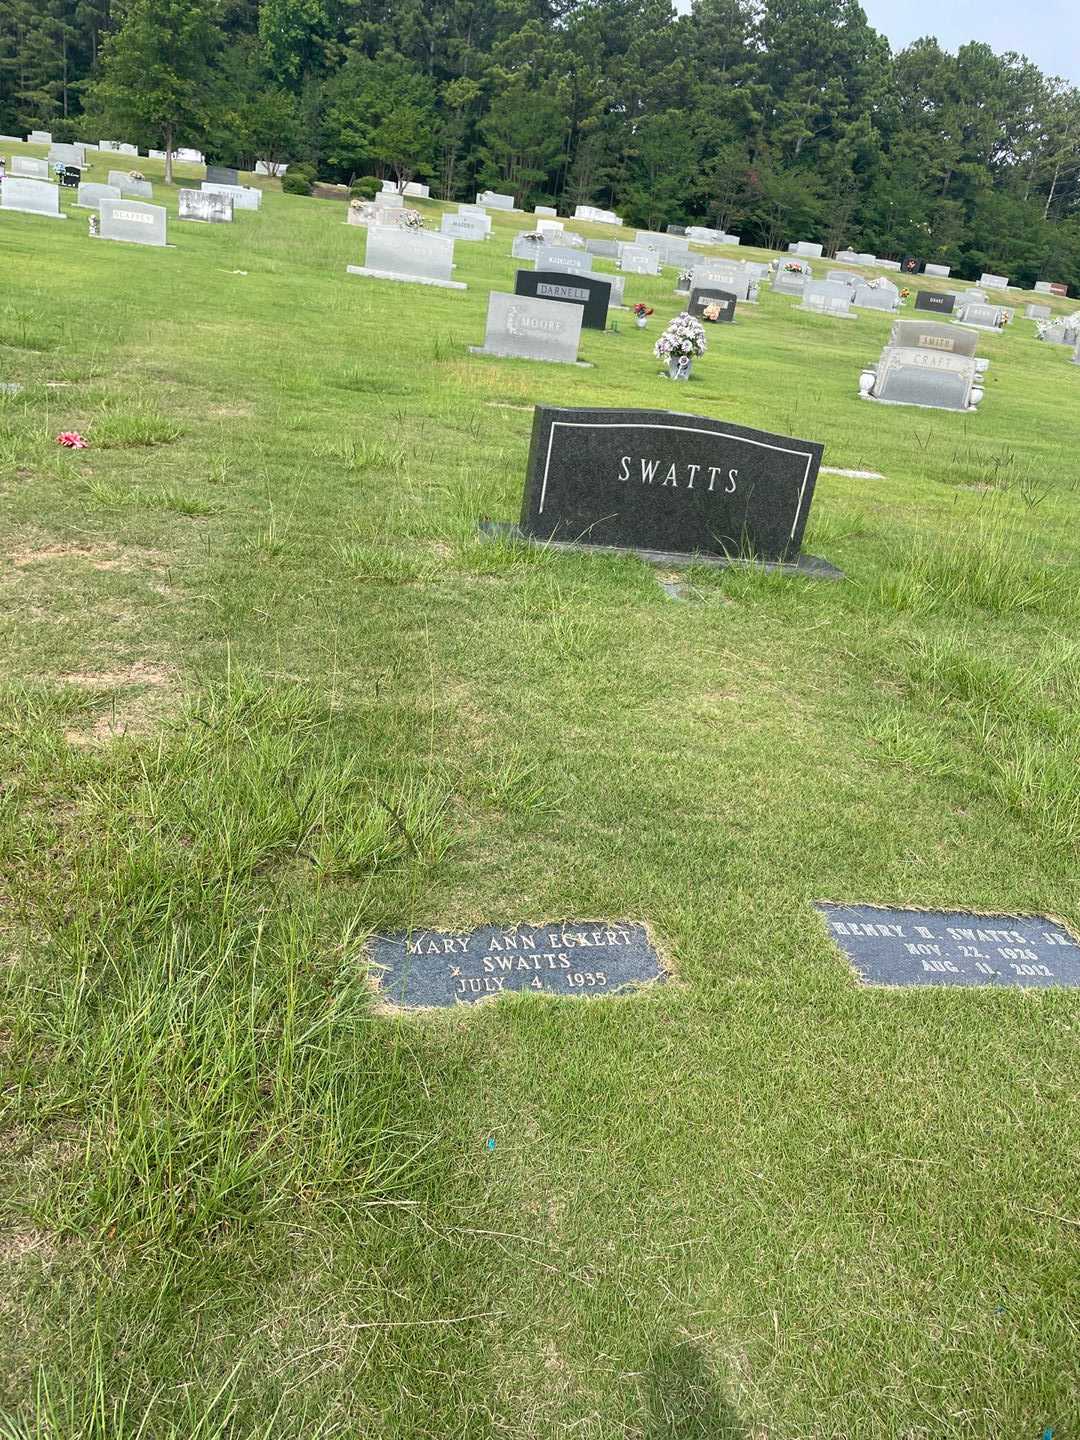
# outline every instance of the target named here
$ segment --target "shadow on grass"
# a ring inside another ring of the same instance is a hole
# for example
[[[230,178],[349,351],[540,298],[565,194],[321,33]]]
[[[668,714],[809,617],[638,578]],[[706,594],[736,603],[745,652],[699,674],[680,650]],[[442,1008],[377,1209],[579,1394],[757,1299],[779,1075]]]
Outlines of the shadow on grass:
[[[647,1423],[644,1433],[645,1440],[753,1440],[753,1431],[738,1415],[723,1393],[702,1350],[692,1342],[668,1340],[656,1346],[651,1356],[644,1384],[644,1397],[647,1409]]]

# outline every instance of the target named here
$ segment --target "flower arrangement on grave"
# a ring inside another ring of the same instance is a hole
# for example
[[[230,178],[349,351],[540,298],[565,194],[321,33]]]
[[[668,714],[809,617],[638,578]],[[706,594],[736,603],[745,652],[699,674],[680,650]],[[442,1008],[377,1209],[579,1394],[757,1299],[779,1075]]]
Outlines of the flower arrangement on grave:
[[[682,312],[671,321],[655,344],[654,353],[658,359],[667,360],[670,378],[681,379],[689,378],[691,360],[702,355],[707,351],[708,343],[703,327],[699,321],[687,312]]]
[[[398,227],[413,232],[418,232],[424,228],[424,219],[421,213],[415,209],[403,208],[398,213]]]
[[[647,320],[654,312],[653,308],[646,305],[642,302],[636,302],[632,308],[637,327],[643,329],[647,325]]]
[[[785,263],[783,267],[785,271],[798,274],[804,273],[804,268],[800,261],[790,261]]]
[[[64,448],[81,449],[89,448],[89,442],[77,431],[66,431],[60,433],[56,438],[56,443]]]
[[[546,242],[546,236],[540,231],[524,232],[519,238],[528,244],[541,245]]]
[[[145,175],[141,172],[137,170],[132,170],[128,172],[128,178],[133,181],[140,182],[145,182]]]
[[[911,293],[909,287],[905,287],[900,290],[900,299],[905,300],[909,298]]]
[[[678,290],[689,290],[692,282],[693,272],[690,268],[680,272],[677,287]]]
[[[721,313],[721,307],[715,303],[711,303],[704,308],[702,316],[703,319],[710,322],[715,322],[719,321]]]
[[[88,218],[88,232],[91,237],[95,237],[99,235],[100,231],[99,219],[99,215],[90,215]]]

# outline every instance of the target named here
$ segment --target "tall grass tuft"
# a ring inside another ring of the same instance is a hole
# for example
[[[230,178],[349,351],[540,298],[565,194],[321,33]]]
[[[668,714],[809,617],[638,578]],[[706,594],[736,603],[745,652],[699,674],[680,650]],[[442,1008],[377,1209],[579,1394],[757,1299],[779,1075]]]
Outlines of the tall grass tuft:
[[[913,543],[903,561],[902,568],[883,577],[878,592],[881,602],[894,610],[926,613],[941,610],[981,610],[1003,615],[1023,613],[1062,614],[1075,610],[1077,599],[1076,579],[1067,569],[1052,566],[1038,555],[1029,537],[998,521],[978,527],[970,538],[953,533],[933,538],[922,536]]]

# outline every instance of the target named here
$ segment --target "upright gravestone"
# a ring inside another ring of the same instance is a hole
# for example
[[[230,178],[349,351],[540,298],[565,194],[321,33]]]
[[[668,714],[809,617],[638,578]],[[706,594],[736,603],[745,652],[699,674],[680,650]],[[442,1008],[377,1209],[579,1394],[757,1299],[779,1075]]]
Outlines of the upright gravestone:
[[[885,403],[961,411],[970,410],[980,401],[982,392],[977,386],[976,361],[972,357],[935,350],[887,346],[883,351],[875,371],[865,372],[860,382],[860,392],[863,397]]]
[[[618,259],[622,247],[619,242],[611,240],[587,238],[585,242],[585,250],[597,258]]]
[[[119,188],[105,184],[84,182],[79,185],[75,203],[77,208],[81,208],[97,210],[102,199],[114,199],[118,200],[122,198]]]
[[[10,177],[36,179],[46,181],[50,181],[49,163],[41,158],[17,155],[12,157],[8,163],[7,172]]]
[[[891,282],[880,280],[874,284],[862,283],[856,285],[851,302],[856,308],[860,308],[893,312],[899,308],[900,302],[899,290]]]
[[[47,159],[49,165],[54,167],[63,166],[71,166],[81,169],[86,167],[86,160],[84,148],[80,145],[57,143],[51,146]]]
[[[405,209],[405,198],[402,192],[395,189],[381,191],[375,195],[373,203],[380,209],[395,210]]]
[[[781,260],[772,280],[771,289],[779,294],[801,295],[805,283],[812,278],[811,268],[804,260],[788,261]]]
[[[1025,307],[1025,318],[1038,320],[1051,318],[1053,312],[1051,307],[1037,304],[1027,304]]]
[[[477,205],[503,211],[513,211],[515,207],[515,196],[496,192],[484,191],[477,196]]]
[[[935,313],[948,314],[953,312],[957,297],[954,293],[918,291],[913,309]]]
[[[489,231],[477,216],[443,213],[440,223],[440,234],[451,238],[467,241],[485,241]]]
[[[27,143],[42,145],[52,145],[52,133],[41,130],[32,130],[27,137]]]
[[[928,263],[925,267],[924,272],[926,275],[939,278],[949,278],[951,271],[951,267],[942,265]]]
[[[809,279],[803,287],[801,309],[835,318],[858,319],[851,314],[852,288],[845,282],[815,281]]]
[[[139,199],[152,200],[153,196],[152,184],[148,181],[133,179],[127,171],[109,170],[107,179],[110,186],[120,189],[123,195]]]
[[[562,409],[539,406],[535,412],[520,532],[533,541],[587,550],[595,548],[638,552],[650,559],[684,561],[696,558],[720,564],[747,559],[837,579],[840,573],[826,563],[799,555],[823,448],[820,444],[741,427],[718,419],[659,410]]]
[[[980,277],[979,285],[991,289],[1005,289],[1009,288],[1009,281],[1007,277],[991,273],[984,272]]]
[[[546,243],[544,237],[537,232],[522,232],[515,236],[512,243],[511,258],[530,261],[534,260]]]
[[[983,329],[997,330],[1002,327],[1003,314],[1000,307],[981,303],[964,303],[957,312],[960,323],[965,325]]]
[[[823,256],[823,245],[811,242],[795,242],[790,248],[790,252],[801,258],[815,259]]]
[[[582,328],[605,330],[607,323],[607,314],[611,299],[611,281],[588,274],[573,274],[539,269],[531,272],[520,270],[515,273],[515,294],[580,306],[582,310]]]
[[[592,257],[586,250],[545,244],[538,251],[535,258],[536,269],[578,274],[590,274],[592,270]]]
[[[8,176],[0,186],[0,209],[54,218],[67,219],[59,210],[59,186],[43,180]]]
[[[103,199],[100,203],[100,238],[104,239],[160,247],[166,246],[166,211],[164,207],[144,203],[126,198],[118,200]]]
[[[213,223],[231,223],[234,218],[234,202],[230,195],[216,191],[181,188],[178,195],[178,216],[179,220]]]
[[[691,290],[686,312],[700,320],[706,320],[716,323],[735,323],[737,297],[734,293],[713,287],[703,286]]]
[[[732,292],[740,302],[758,304],[757,300],[760,277],[753,267],[722,260],[704,260],[691,270],[685,291],[677,289],[676,293],[689,293],[698,288],[712,286]]]
[[[911,320],[896,320],[892,327],[889,344],[894,347],[930,350],[970,357],[974,356],[978,337],[973,332],[955,325]]]
[[[412,232],[398,227],[375,224],[368,227],[364,266],[347,266],[347,273],[373,278],[428,285],[464,291],[468,286],[452,279],[454,241],[448,237],[422,232]]]
[[[580,363],[577,359],[583,312],[581,308],[552,301],[490,291],[484,343],[483,347],[470,347],[472,353],[500,357],[570,364]]]
[[[624,273],[655,276],[660,273],[660,258],[656,250],[640,245],[625,244],[621,248],[621,253],[618,261],[619,267]]]
[[[556,208],[540,205],[536,205],[533,212],[537,217],[557,218],[558,213]]]
[[[1042,989],[1080,986],[1080,941],[1053,917],[936,910],[892,909],[871,905],[817,902],[815,907],[824,917],[830,934],[862,982],[871,985],[940,985]]]
[[[205,180],[213,184],[235,186],[239,185],[239,173],[236,168],[207,164]]]
[[[632,922],[576,921],[538,925],[486,926],[470,932],[421,929],[374,939],[368,957],[375,989],[383,1002],[398,1007],[424,1009],[472,1005],[507,993],[544,994],[551,997],[594,999],[666,980],[666,971],[644,925]]]

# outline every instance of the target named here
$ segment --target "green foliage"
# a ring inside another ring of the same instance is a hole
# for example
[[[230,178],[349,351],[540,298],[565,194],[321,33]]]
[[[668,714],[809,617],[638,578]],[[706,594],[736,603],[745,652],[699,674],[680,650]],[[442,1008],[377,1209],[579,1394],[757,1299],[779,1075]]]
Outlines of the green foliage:
[[[294,170],[291,166],[289,170],[282,178],[281,183],[283,192],[292,195],[311,195],[313,183],[306,171]]]
[[[377,177],[367,176],[354,181],[350,186],[350,197],[370,200],[382,190],[382,183]]]

